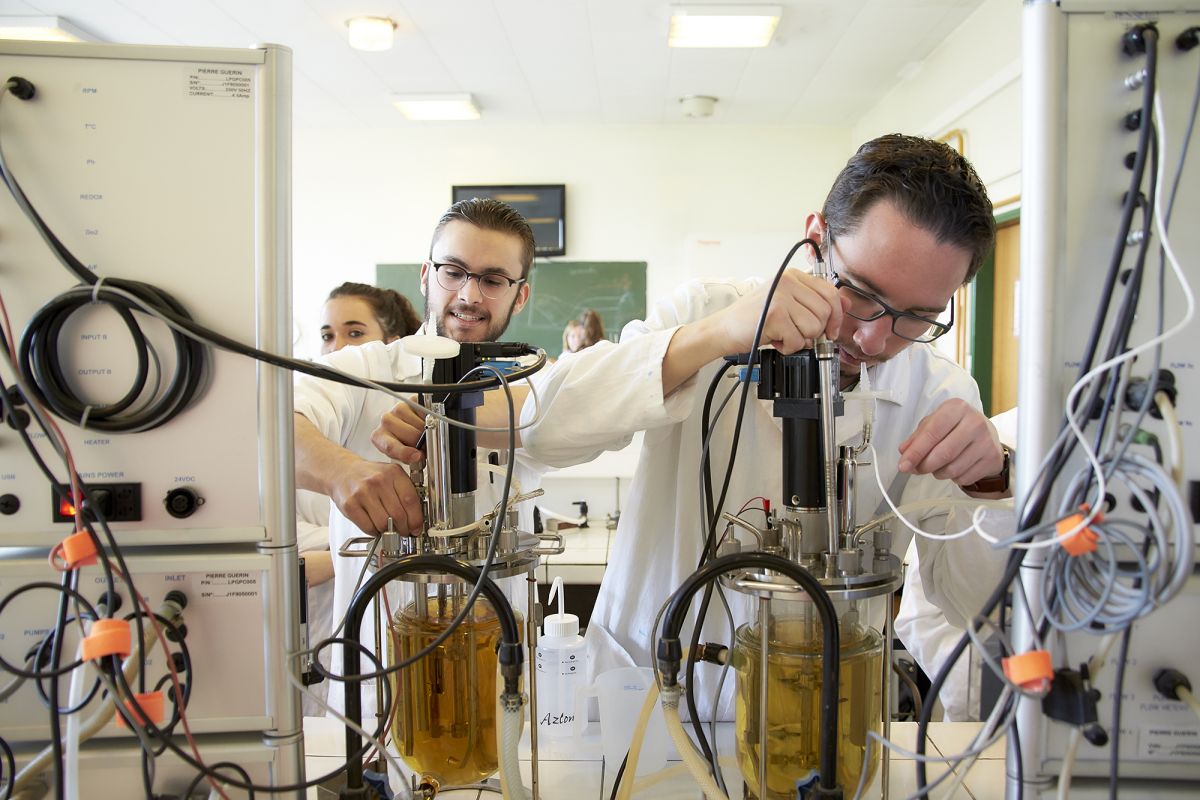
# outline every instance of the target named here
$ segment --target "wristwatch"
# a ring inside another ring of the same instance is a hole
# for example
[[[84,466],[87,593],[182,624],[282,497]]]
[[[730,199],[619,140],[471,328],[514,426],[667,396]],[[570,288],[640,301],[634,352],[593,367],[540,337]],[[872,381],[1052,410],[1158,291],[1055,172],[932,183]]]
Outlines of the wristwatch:
[[[996,475],[985,477],[971,484],[960,486],[964,491],[980,493],[991,493],[1008,491],[1010,486],[1010,473],[1011,451],[1007,446],[1002,445],[1003,461],[1001,471]]]

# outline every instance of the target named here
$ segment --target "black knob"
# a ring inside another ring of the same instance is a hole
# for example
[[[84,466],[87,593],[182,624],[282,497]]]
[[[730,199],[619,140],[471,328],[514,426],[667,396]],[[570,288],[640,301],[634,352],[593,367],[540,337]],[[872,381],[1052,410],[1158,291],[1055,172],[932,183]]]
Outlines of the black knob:
[[[14,430],[24,430],[29,424],[31,420],[30,415],[25,410],[18,408],[14,408],[11,414],[7,415],[5,422]]]
[[[167,512],[173,517],[181,519],[191,516],[204,501],[194,490],[187,488],[177,488],[168,492],[164,501]]]
[[[11,515],[16,513],[20,507],[20,502],[18,497],[13,494],[5,494],[0,497],[0,514],[5,515]]]

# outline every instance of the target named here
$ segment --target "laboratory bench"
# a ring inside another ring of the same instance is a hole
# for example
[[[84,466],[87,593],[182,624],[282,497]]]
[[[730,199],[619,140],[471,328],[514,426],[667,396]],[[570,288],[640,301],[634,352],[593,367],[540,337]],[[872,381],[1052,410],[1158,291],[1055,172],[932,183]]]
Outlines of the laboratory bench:
[[[601,754],[598,726],[593,723],[581,739],[552,740],[539,747],[539,787],[541,800],[608,800],[617,765],[606,764]],[[342,764],[344,749],[344,730],[336,721],[325,718],[305,718],[306,767],[309,775],[317,776]],[[973,800],[1000,800],[1004,797],[1005,769],[1003,740],[986,750],[968,771],[956,796]],[[672,751],[667,766],[672,775],[635,796],[667,800],[697,800],[704,795]],[[929,731],[929,754],[951,755],[963,751],[979,728],[979,723],[931,723]],[[732,800],[742,797],[740,775],[734,762],[734,724],[717,724],[717,743]],[[905,798],[916,790],[915,762],[893,754],[889,772],[891,798]],[[915,745],[916,723],[892,723],[892,741],[911,751]],[[497,794],[472,789],[440,792],[438,796],[447,800],[484,800]],[[527,789],[532,785],[528,728],[521,742],[522,779]],[[931,798],[949,798],[950,780],[930,793]],[[864,797],[880,798],[879,771]],[[930,782],[945,771],[944,765],[931,764],[927,772]],[[309,789],[309,800],[324,800],[328,796]],[[846,800],[852,798],[856,787],[844,787]]]

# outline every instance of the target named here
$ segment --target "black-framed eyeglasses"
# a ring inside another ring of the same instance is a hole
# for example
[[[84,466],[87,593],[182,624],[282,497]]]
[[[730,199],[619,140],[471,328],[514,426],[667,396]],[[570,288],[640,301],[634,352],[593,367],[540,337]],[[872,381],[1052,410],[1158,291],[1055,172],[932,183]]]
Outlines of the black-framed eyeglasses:
[[[954,319],[954,302],[952,297],[949,308],[950,316],[948,321],[943,322],[916,314],[892,308],[877,297],[844,281],[834,273],[834,284],[842,296],[851,300],[847,313],[854,318],[863,321],[874,321],[887,314],[892,320],[892,331],[896,336],[910,341],[926,343],[931,342],[944,335],[951,329]]]
[[[502,299],[511,288],[526,282],[525,278],[513,279],[501,273],[492,272],[482,273],[470,272],[455,264],[447,263],[430,262],[439,285],[447,291],[456,292],[463,288],[470,279],[475,279],[482,295],[490,299]]]

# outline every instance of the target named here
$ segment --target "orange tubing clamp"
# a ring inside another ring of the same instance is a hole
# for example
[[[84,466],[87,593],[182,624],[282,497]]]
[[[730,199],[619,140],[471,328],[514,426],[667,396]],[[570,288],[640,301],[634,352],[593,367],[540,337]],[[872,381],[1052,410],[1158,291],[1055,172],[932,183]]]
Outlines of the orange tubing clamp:
[[[129,622],[124,620],[110,619],[100,619],[93,623],[90,634],[81,641],[82,655],[85,660],[92,660],[112,655],[117,655],[123,658],[130,654],[132,637]]]
[[[1002,664],[1005,675],[1011,682],[1029,691],[1039,691],[1044,692],[1048,689],[1053,678],[1053,667],[1051,657],[1048,651],[1040,650],[1034,650],[1026,653],[1015,655],[1002,659]]]
[[[97,551],[94,540],[88,531],[79,531],[65,538],[60,545],[62,557],[68,569],[73,569],[84,566],[95,565],[97,561]]]
[[[1093,552],[1097,549],[1097,542],[1100,536],[1090,527],[1085,527],[1074,534],[1064,538],[1071,530],[1082,524],[1090,512],[1089,506],[1085,504],[1080,506],[1080,512],[1072,515],[1056,523],[1056,530],[1061,545],[1071,556],[1075,557]],[[1093,521],[1098,523],[1103,521],[1103,514],[1097,513]]]
[[[157,725],[164,719],[165,698],[162,690],[147,693],[135,694],[134,699],[125,701],[125,706],[134,722],[143,727],[149,722]],[[129,728],[125,719],[120,713],[116,713],[115,717],[118,727]]]

